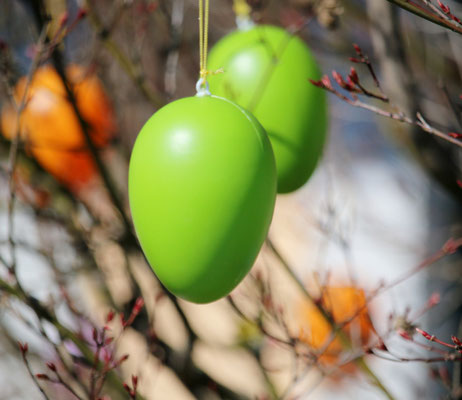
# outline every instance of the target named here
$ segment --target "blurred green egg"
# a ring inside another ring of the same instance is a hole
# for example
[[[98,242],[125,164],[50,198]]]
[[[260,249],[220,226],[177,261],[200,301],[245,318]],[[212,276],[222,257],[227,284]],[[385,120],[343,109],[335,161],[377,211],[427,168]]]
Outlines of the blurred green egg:
[[[131,157],[129,169],[129,200],[136,232],[143,250],[157,277],[172,293],[191,302],[204,303],[216,300],[228,294],[244,277],[253,265],[265,238],[272,218],[276,193],[276,172],[274,158],[270,142],[263,128],[251,114],[231,101],[213,96],[186,98],[172,102],[155,113],[143,127],[136,141]]]
[[[224,73],[211,76],[209,80],[211,93],[230,99],[253,113],[266,130],[273,146],[276,161],[278,180],[278,192],[285,193],[298,189],[307,181],[314,171],[323,151],[327,126],[327,105],[324,91],[310,84],[308,79],[319,79],[320,73],[315,60],[305,43],[297,37],[290,35],[283,29],[272,26],[259,26],[246,30],[234,31],[219,41],[210,52],[208,67],[212,71],[223,67]]]

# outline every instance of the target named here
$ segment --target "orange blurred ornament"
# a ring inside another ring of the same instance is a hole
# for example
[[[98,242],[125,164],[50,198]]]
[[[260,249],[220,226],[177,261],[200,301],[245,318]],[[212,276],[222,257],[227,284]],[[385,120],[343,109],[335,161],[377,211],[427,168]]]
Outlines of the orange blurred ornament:
[[[25,144],[26,148],[43,167],[58,180],[73,190],[78,190],[90,181],[96,174],[96,166],[90,153],[78,118],[70,101],[68,100],[63,82],[54,68],[48,65],[38,69],[34,75],[27,90],[26,104],[19,119],[19,131],[21,139]],[[69,65],[66,70],[67,79],[75,96],[76,104],[82,117],[88,125],[89,133],[95,145],[100,148],[108,144],[115,130],[115,120],[113,111],[108,98],[101,83],[95,75],[87,74],[82,67],[75,65]],[[6,138],[11,139],[17,134],[18,130],[17,124],[18,120],[17,113],[14,107],[8,105],[3,108],[1,122],[2,132]],[[15,101],[19,105],[24,95],[27,84],[27,77],[22,77],[17,83],[14,90]]]
[[[342,329],[342,331],[354,349],[367,345],[375,332],[366,303],[366,299],[363,289],[347,286],[328,286],[323,289],[320,301],[320,306],[331,315],[337,325],[341,325],[348,321]],[[341,354],[347,350],[342,340],[337,334],[332,341],[332,326],[313,303],[306,300],[300,304],[298,311],[298,321],[300,330],[299,339],[314,350],[321,353],[317,362],[322,366],[333,366],[341,361]],[[355,365],[350,363],[341,367],[341,372],[350,373],[355,371]]]

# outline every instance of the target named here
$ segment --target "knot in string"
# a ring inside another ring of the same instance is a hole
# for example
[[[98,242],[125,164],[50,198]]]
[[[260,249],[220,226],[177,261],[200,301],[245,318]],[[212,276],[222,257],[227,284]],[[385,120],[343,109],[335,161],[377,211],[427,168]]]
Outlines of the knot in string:
[[[206,76],[215,75],[225,72],[223,68],[220,68],[216,70],[209,70],[201,69],[200,74],[200,78],[206,79],[208,77]]]

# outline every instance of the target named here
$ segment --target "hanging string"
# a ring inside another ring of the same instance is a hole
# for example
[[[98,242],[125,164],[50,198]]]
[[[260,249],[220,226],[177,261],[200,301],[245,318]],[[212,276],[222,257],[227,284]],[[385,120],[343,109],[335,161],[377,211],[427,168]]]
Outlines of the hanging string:
[[[205,80],[208,74],[207,69],[208,37],[209,15],[209,0],[204,0],[199,0],[199,37],[200,59],[200,78]],[[205,1],[205,8],[204,5],[204,1]]]
[[[213,75],[224,72],[221,68],[215,71],[210,71],[207,69],[208,47],[209,14],[209,6],[210,0],[199,0],[199,35],[200,69],[200,78],[196,85],[197,95],[200,96],[206,95],[210,95],[207,80],[207,75]]]

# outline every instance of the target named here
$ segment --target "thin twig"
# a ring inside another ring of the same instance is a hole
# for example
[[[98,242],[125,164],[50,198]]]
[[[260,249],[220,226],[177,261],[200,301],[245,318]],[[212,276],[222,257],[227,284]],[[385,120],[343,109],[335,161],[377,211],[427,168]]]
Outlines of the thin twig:
[[[159,108],[165,104],[165,101],[162,99],[146,85],[145,77],[141,72],[123,52],[110,37],[111,29],[106,28],[95,11],[92,3],[90,0],[86,0],[86,4],[91,22],[96,30],[99,38],[103,44],[123,69],[144,96],[154,107]]]
[[[46,400],[50,400],[50,399],[42,387],[39,383],[37,378],[32,371],[27,358],[27,346],[24,350],[24,344],[23,346],[20,342],[19,344],[23,361],[30,376],[34,382],[38,389],[39,389],[43,396]]]
[[[309,80],[312,84],[328,91],[352,106],[364,109],[375,113],[378,115],[411,125],[419,126],[424,131],[459,147],[462,147],[462,141],[452,137],[445,133],[433,127],[425,121],[420,113],[417,113],[417,119],[413,119],[408,116],[402,111],[396,112],[385,110],[379,107],[364,102],[358,99],[357,96],[354,96],[353,89],[348,89],[352,95],[352,98],[348,97],[333,87],[329,78],[326,74],[320,81]],[[378,98],[375,96],[370,96],[367,91],[362,93],[368,96]]]
[[[15,275],[16,263],[16,255],[14,243],[14,236],[13,219],[15,199],[15,183],[14,174],[16,165],[18,150],[21,134],[21,115],[27,103],[29,89],[34,75],[41,62],[47,36],[47,25],[43,25],[36,47],[36,53],[28,73],[24,90],[21,99],[17,104],[14,94],[12,97],[14,103],[16,107],[16,132],[11,144],[8,161],[8,180],[9,194],[7,210],[8,210],[8,222],[7,226],[8,230],[8,240],[10,244],[11,260],[10,270],[14,276]]]
[[[448,29],[459,34],[462,34],[462,27],[435,14],[417,5],[413,2],[409,0],[386,0],[391,3],[396,5],[412,13],[433,23]]]
[[[74,343],[82,354],[90,366],[94,359],[94,353],[88,346],[83,339],[82,339],[75,333],[60,323],[52,311],[48,310],[41,302],[29,295],[20,287],[11,285],[2,279],[0,279],[0,291],[6,292],[15,297],[33,310],[39,319],[45,320],[52,324],[57,330],[62,340],[68,339]],[[112,384],[119,390],[123,390],[123,386],[122,383],[115,373],[111,371],[108,377]]]

